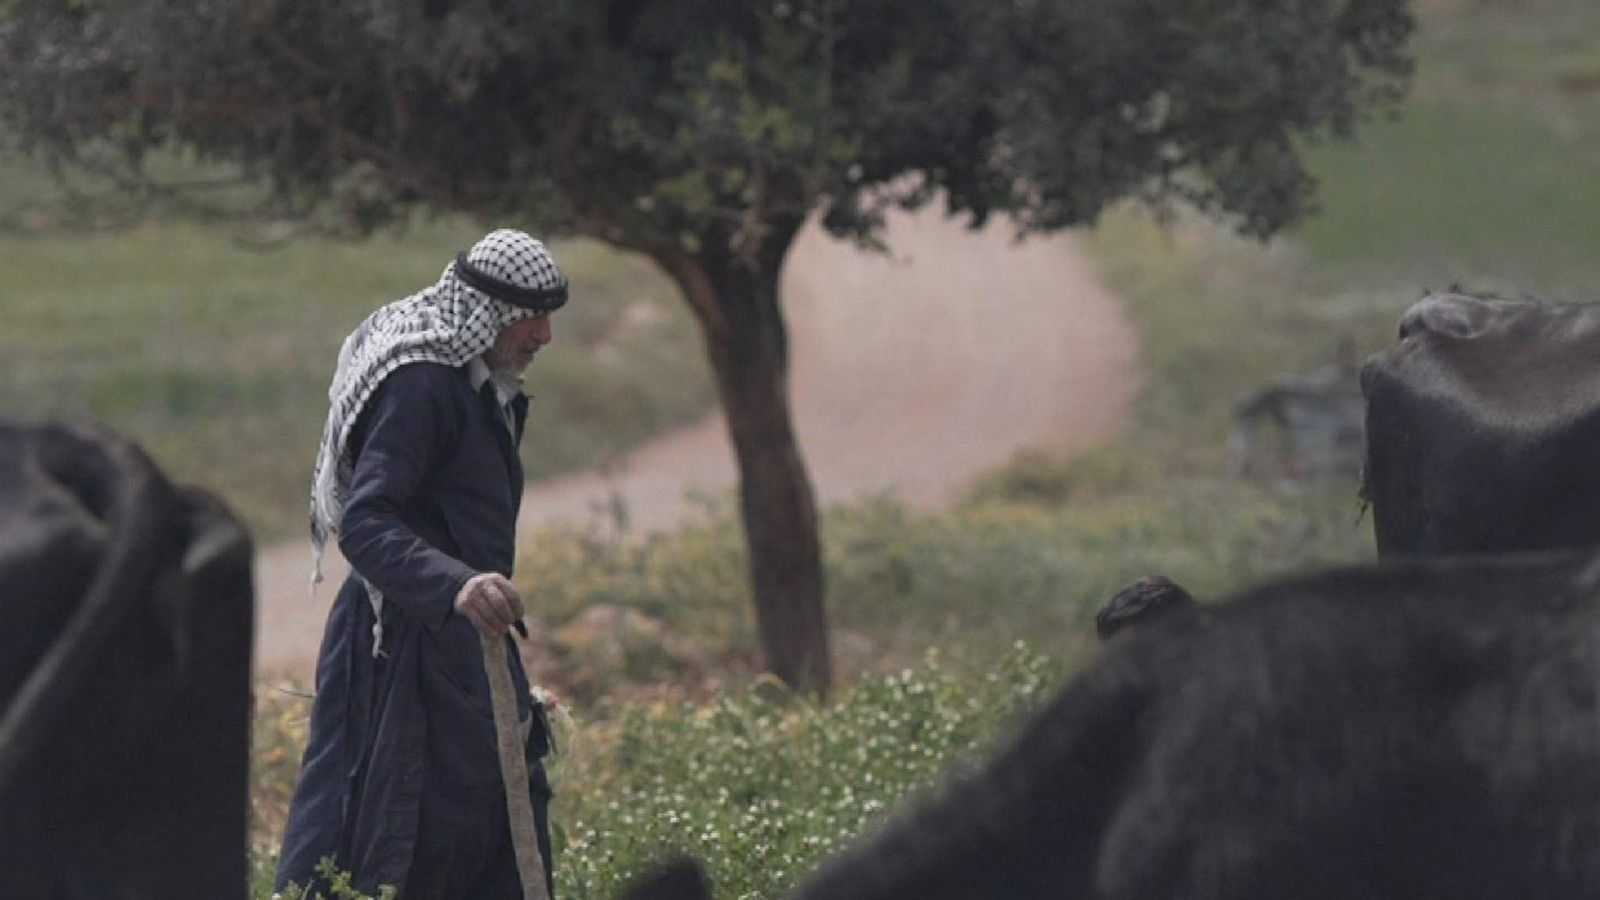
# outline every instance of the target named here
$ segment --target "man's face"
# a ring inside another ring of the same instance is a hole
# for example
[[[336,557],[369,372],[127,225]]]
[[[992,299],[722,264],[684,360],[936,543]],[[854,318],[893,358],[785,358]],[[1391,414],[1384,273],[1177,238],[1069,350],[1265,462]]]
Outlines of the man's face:
[[[549,314],[521,319],[507,326],[500,332],[491,348],[483,354],[485,361],[491,370],[501,374],[521,375],[532,361],[538,350],[550,342],[553,337]]]

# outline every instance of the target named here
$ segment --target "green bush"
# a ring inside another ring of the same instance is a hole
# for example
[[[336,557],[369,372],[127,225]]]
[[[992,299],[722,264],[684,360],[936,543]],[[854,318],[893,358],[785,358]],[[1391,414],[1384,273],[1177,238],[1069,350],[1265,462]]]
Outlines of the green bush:
[[[747,606],[748,578],[742,534],[729,509],[721,506],[704,519],[669,532],[651,534],[638,540],[603,538],[588,530],[567,526],[543,528],[522,540],[516,575],[542,613],[555,622],[565,621],[585,609],[600,604],[622,605],[655,617],[678,623],[696,622],[696,633],[708,642],[724,646],[735,642],[748,622],[729,617],[730,608]]]
[[[331,858],[323,858],[316,871],[327,883],[326,891],[318,890],[309,892],[297,884],[291,884],[284,892],[274,892],[271,888],[271,872],[267,869],[265,882],[258,875],[252,894],[252,900],[396,900],[397,894],[393,886],[382,886],[375,896],[361,892],[353,886],[350,874],[339,869]],[[265,869],[263,860],[257,868]]]
[[[558,785],[559,848],[556,867],[557,893],[564,898],[613,898],[621,887],[667,857],[689,853],[705,862],[718,898],[752,898],[780,896],[821,859],[877,826],[895,807],[957,766],[972,762],[1018,714],[1035,707],[1055,679],[1051,662],[1041,655],[1019,646],[984,672],[964,675],[934,653],[917,669],[859,681],[828,706],[818,706],[775,690],[755,688],[724,694],[708,705],[668,704],[631,707],[610,724],[605,755],[580,761],[583,777]]]
[[[1288,497],[1248,485],[1180,478],[1154,490],[1052,508],[1033,504],[991,503],[942,514],[914,514],[886,501],[840,509],[827,521],[828,572],[835,623],[879,637],[891,650],[957,644],[978,652],[996,652],[1020,636],[1044,645],[1069,662],[1091,644],[1093,615],[1112,592],[1142,575],[1161,572],[1183,583],[1203,599],[1214,599],[1274,573],[1370,557],[1370,531],[1357,522],[1354,495],[1337,488]]]
[[[1358,561],[1372,557],[1370,525],[1360,519],[1355,484],[1335,482],[1297,495],[1208,478],[1172,478],[1152,488],[1064,503],[987,500],[946,512],[916,512],[885,496],[826,508],[822,528],[831,625],[871,643],[866,660],[841,659],[844,674],[914,661],[928,647],[958,644],[974,654],[999,653],[1020,637],[1049,645],[1052,655],[1069,663],[1093,643],[1092,615],[1115,590],[1145,574],[1164,573],[1211,600],[1268,576],[1320,565]],[[636,542],[609,540],[575,529],[547,529],[526,542],[516,573],[519,586],[555,635],[585,611],[606,606],[636,611],[658,624],[664,654],[636,645],[606,662],[557,640],[550,677],[580,704],[600,701],[622,686],[684,680],[698,663],[723,671],[750,671],[758,658],[741,533],[728,508],[699,524]],[[643,677],[630,676],[628,658]]]

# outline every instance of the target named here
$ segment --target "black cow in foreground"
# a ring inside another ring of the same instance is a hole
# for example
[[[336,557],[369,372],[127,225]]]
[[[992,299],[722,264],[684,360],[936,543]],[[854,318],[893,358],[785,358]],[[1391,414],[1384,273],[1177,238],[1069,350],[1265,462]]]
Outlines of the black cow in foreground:
[[[898,815],[875,836],[824,865],[793,894],[794,900],[945,900],[957,898],[1147,900],[1382,900],[1598,897],[1600,886],[1600,562],[1588,554],[1396,563],[1326,572],[1256,589],[1229,602],[1170,615],[1110,651],[1071,684],[986,766]],[[688,900],[705,891],[692,870],[681,865],[631,893],[633,900]]]
[[[208,494],[172,487],[137,448],[101,433],[56,426],[30,427],[0,422],[0,898],[7,900],[132,900],[136,898],[243,898],[246,892],[251,637],[253,606],[248,535]]]
[[[1401,320],[1398,343],[1373,357],[1362,370],[1361,384],[1367,407],[1365,491],[1373,509],[1380,556],[1508,552],[1600,545],[1600,307],[1478,297],[1459,293],[1432,294],[1411,307]]]

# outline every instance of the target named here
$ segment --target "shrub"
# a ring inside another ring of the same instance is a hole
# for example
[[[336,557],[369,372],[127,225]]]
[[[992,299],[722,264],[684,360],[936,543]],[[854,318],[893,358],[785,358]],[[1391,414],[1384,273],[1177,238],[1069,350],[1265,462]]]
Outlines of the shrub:
[[[258,886],[252,900],[396,900],[397,894],[392,886],[381,887],[375,896],[361,892],[352,885],[350,873],[338,869],[331,858],[324,858],[317,868],[317,873],[328,882],[327,891],[317,890],[310,893],[296,885],[291,884],[284,892],[270,892],[270,886],[265,892]]]
[[[1039,642],[1067,664],[1093,643],[1092,615],[1114,591],[1146,573],[1166,573],[1204,599],[1215,599],[1265,577],[1314,566],[1352,562],[1372,557],[1370,527],[1360,522],[1354,484],[1332,483],[1318,490],[1292,495],[1217,479],[1171,477],[1159,487],[1067,503],[978,501],[941,514],[914,511],[885,496],[826,509],[822,527],[832,626],[870,643],[867,668],[897,667],[917,659],[925,648],[945,644],[997,655],[1019,637]],[[585,610],[608,604],[640,612],[660,625],[656,652],[634,639],[608,658],[557,641],[546,673],[556,688],[584,705],[625,686],[694,675],[693,658],[718,671],[748,671],[756,659],[743,551],[736,522],[725,510],[692,527],[634,542],[604,540],[576,530],[545,531],[532,541],[518,565],[518,584],[556,633]],[[840,659],[845,676],[856,674],[851,659]]]
[[[718,897],[763,897],[780,895],[823,858],[879,824],[892,809],[955,766],[971,763],[1018,714],[1034,708],[1053,683],[1056,669],[1049,659],[1019,644],[989,669],[973,673],[931,651],[920,668],[861,680],[830,705],[818,706],[763,683],[721,696],[709,704],[655,704],[630,707],[606,728],[605,751],[573,762],[558,788],[558,829],[557,890],[562,898],[612,898],[628,882],[668,856],[690,854],[704,861]]]

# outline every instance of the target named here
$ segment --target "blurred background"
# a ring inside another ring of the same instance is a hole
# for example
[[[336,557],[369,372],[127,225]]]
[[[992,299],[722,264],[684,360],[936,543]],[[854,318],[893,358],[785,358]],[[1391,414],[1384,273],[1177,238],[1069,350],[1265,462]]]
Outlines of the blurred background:
[[[1170,575],[1206,602],[1276,573],[1372,558],[1371,527],[1359,504],[1359,362],[1389,341],[1400,312],[1426,290],[1451,286],[1588,302],[1600,281],[1600,9],[1592,0],[1417,0],[1414,81],[1393,116],[1366,123],[1353,143],[1306,147],[1318,188],[1316,213],[1264,244],[1201,218],[1118,206],[1093,226],[1015,244],[1002,222],[972,233],[929,209],[890,217],[885,257],[833,240],[809,224],[784,272],[798,434],[824,504],[821,526],[838,691],[829,705],[791,698],[762,679],[730,459],[698,330],[673,283],[647,260],[586,240],[553,241],[576,298],[555,320],[556,341],[529,372],[533,411],[523,453],[532,480],[517,579],[538,609],[527,661],[571,713],[556,777],[562,895],[604,897],[669,847],[708,857],[721,896],[771,896],[953,761],[982,751],[1013,717],[1094,656],[1092,614],[1116,588],[1152,571]],[[0,157],[0,415],[89,419],[133,436],[174,478],[215,489],[251,527],[268,566],[298,587],[306,571],[305,504],[333,361],[343,336],[371,309],[430,284],[484,226],[447,215],[346,243],[242,232],[154,204],[134,218],[55,183],[41,159]],[[267,870],[304,738],[304,699],[321,612],[295,592],[263,599],[261,630],[281,635],[271,656],[261,654],[255,802],[260,861]]]

